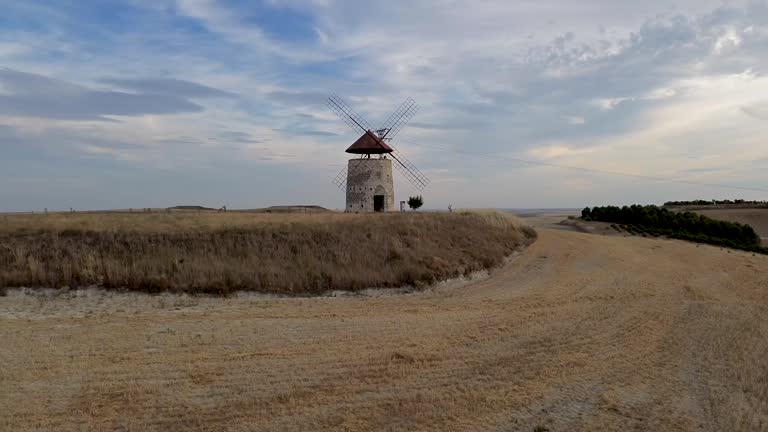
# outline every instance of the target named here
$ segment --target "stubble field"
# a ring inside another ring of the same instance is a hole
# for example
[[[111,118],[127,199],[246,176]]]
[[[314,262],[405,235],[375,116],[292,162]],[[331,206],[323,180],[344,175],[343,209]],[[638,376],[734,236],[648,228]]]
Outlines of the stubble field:
[[[677,241],[631,237],[615,237],[542,229],[538,241],[513,261],[484,280],[407,295],[340,298],[267,298],[251,295],[228,298],[125,294],[96,291],[30,295],[12,291],[0,300],[0,384],[0,430],[158,430],[289,431],[446,430],[548,431],[768,431],[768,257]]]

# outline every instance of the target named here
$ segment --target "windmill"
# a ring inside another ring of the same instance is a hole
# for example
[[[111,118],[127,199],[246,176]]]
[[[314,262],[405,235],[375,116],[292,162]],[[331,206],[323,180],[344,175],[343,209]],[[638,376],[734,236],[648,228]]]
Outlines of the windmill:
[[[402,152],[391,146],[391,142],[418,110],[417,104],[410,97],[388,118],[382,127],[375,129],[337,95],[331,95],[327,102],[328,107],[354,131],[362,134],[345,152],[360,155],[359,158],[350,159],[346,167],[337,174],[333,181],[341,190],[346,189],[346,211],[359,212],[395,211],[392,171],[392,165],[420,192],[429,184],[429,179],[408,160]]]

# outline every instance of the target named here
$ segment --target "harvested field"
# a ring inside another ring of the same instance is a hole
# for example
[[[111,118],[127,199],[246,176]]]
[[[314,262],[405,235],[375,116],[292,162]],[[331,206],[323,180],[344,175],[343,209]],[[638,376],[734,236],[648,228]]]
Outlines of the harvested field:
[[[221,298],[94,291],[23,294],[14,289],[0,299],[0,384],[0,430],[17,431],[125,430],[322,431],[410,430],[429,431],[532,431],[540,425],[550,431],[768,431],[768,257],[679,241],[594,235],[544,228],[537,242],[485,281],[397,296],[346,298],[262,298],[251,295]]]
[[[746,224],[751,226],[761,238],[764,246],[768,246],[768,208],[757,209],[759,208],[745,209],[731,208],[733,209],[715,209],[695,210],[696,213],[715,219]]]
[[[76,287],[95,286],[153,292],[166,291],[225,294],[238,290],[246,290],[293,295],[322,293],[331,290],[357,290],[373,287],[396,287],[428,284],[500,265],[507,255],[535,240],[535,232],[509,214],[465,212],[461,213],[403,213],[368,215],[332,213],[302,214],[230,213],[177,213],[165,214],[137,213],[22,215],[0,217],[0,287]]]

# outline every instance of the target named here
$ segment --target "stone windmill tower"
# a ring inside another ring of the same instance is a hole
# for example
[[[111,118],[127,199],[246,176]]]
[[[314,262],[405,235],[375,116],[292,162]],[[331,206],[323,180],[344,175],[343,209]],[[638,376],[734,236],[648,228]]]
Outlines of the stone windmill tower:
[[[329,97],[327,106],[355,131],[362,134],[345,152],[360,156],[349,160],[347,166],[334,178],[334,182],[340,189],[346,189],[346,201],[345,212],[384,212],[396,210],[395,205],[393,175],[393,165],[417,190],[422,190],[429,184],[429,179],[420,171],[399,151],[388,144],[414,115],[419,108],[410,97],[394,112],[381,128],[374,129],[358,114],[337,95]]]

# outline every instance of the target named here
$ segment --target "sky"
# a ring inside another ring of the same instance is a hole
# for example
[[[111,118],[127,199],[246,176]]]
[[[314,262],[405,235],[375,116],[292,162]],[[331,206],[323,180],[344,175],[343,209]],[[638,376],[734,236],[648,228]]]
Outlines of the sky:
[[[676,0],[481,0],[50,0],[0,1],[0,211],[161,207],[180,205],[244,208],[299,204],[344,208],[344,193],[331,182],[349,158],[344,151],[358,136],[324,106],[328,94],[337,93],[375,126],[383,123],[405,98],[413,97],[421,109],[391,144],[407,156],[432,181],[423,194],[426,208],[467,207],[536,208],[662,202],[669,200],[728,198],[768,199],[768,1]],[[396,201],[418,192],[396,175]]]

